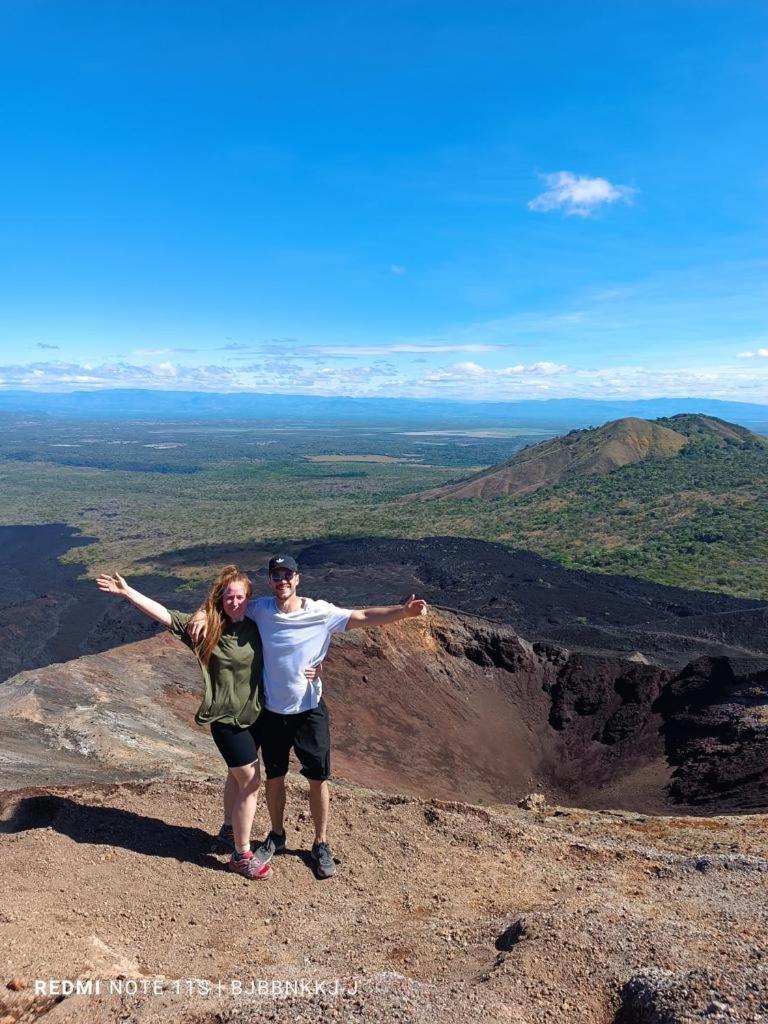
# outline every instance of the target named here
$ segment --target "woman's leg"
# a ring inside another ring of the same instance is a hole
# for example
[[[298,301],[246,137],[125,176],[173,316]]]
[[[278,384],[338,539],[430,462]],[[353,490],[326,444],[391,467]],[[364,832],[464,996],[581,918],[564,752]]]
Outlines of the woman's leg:
[[[228,766],[228,773],[224,791],[225,818],[230,813],[234,844],[236,854],[250,853],[250,834],[257,803],[257,797],[260,780],[258,757],[260,730],[256,724],[242,728],[214,721],[211,725],[212,737]]]
[[[258,760],[253,763],[239,767],[231,767],[228,772],[236,782],[237,788],[232,809],[232,822],[236,852],[240,854],[250,849],[250,838],[252,825],[257,805],[258,790],[260,783],[260,774]]]
[[[233,809],[239,787],[236,780],[229,769],[227,773],[224,789],[223,801],[224,807],[224,823],[231,826]]]

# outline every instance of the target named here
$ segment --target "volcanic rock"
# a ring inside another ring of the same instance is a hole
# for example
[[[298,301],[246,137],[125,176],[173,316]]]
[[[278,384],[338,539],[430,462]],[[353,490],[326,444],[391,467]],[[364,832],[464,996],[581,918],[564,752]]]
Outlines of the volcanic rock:
[[[589,652],[612,653],[620,657],[639,653],[649,661],[678,669],[697,656],[726,656],[743,671],[768,665],[768,603],[654,584],[635,578],[570,570],[528,551],[511,551],[501,545],[466,538],[428,537],[415,540],[370,537],[319,542],[303,548],[297,555],[302,572],[302,589],[348,607],[397,602],[414,592],[432,603],[506,624],[530,640],[544,640]]]
[[[435,610],[428,617],[370,631],[354,631],[335,640],[323,670],[326,696],[334,722],[334,761],[336,774],[377,789],[443,799],[513,802],[540,786],[556,802],[592,807],[618,807],[653,813],[675,806],[714,810],[766,808],[768,801],[767,673],[740,674],[727,659],[696,661],[679,673],[626,659],[574,651],[549,643],[530,644],[513,630],[479,618]],[[57,666],[20,674],[4,684],[4,715],[0,722],[0,766],[7,785],[34,785],[176,776],[206,778],[222,769],[207,732],[192,723],[200,688],[198,665],[183,644],[166,635]]]

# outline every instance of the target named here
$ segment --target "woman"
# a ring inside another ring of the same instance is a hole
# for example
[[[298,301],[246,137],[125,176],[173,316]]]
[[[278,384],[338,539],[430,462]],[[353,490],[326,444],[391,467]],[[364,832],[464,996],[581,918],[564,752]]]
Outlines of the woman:
[[[209,724],[212,736],[228,767],[224,796],[224,823],[218,837],[223,843],[235,845],[228,868],[251,879],[264,879],[272,873],[270,864],[262,864],[253,857],[250,846],[251,827],[255,813],[260,776],[258,761],[259,738],[258,719],[262,705],[262,645],[257,626],[244,615],[252,590],[251,581],[232,564],[224,568],[213,583],[204,604],[206,636],[195,644],[185,631],[192,614],[173,611],[135,590],[117,573],[99,576],[96,581],[100,590],[124,597],[144,614],[167,627],[196,654],[204,678],[204,695],[194,719],[199,725]],[[309,679],[314,678],[317,670],[310,668],[304,671]]]

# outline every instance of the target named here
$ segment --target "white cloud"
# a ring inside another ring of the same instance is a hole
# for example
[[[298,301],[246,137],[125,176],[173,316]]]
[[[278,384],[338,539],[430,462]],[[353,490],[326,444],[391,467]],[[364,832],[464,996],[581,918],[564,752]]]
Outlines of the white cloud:
[[[195,353],[197,350],[193,348],[181,347],[175,347],[171,348],[148,348],[135,350],[131,355],[141,358],[148,358],[166,355],[183,354]]]
[[[768,348],[759,348],[754,351],[748,351],[739,353],[737,358],[743,359],[764,358],[768,358]]]
[[[461,363],[455,364],[456,371],[471,377],[481,377],[487,375],[489,371],[484,367],[474,362],[469,361]]]
[[[172,362],[142,365],[120,362],[86,365],[58,361],[0,366],[0,388],[42,391],[70,391],[78,389],[133,388],[219,392],[245,391],[290,394],[345,395],[356,397],[430,397],[442,395],[462,400],[507,400],[531,398],[604,398],[708,397],[768,404],[768,358],[740,364],[663,367],[656,365],[574,367],[548,360],[498,367],[485,366],[472,360],[437,366],[373,362],[369,365],[317,361],[309,365],[275,358],[236,367],[221,365],[190,366]]]
[[[547,185],[547,189],[528,203],[528,209],[537,212],[547,212],[560,209],[565,215],[587,217],[601,206],[619,201],[631,204],[633,196],[637,190],[627,185],[616,185],[601,177],[578,176],[568,171],[562,171],[541,176]]]
[[[446,367],[425,372],[421,379],[421,383],[439,383],[443,385],[452,383],[460,387],[466,387],[471,384],[486,386],[491,389],[507,386],[516,386],[526,380],[530,385],[531,379],[549,377],[568,372],[570,368],[564,365],[551,362],[539,362],[528,365],[520,364],[499,369],[484,367],[474,362],[462,362]]]
[[[500,376],[518,376],[523,375],[548,376],[561,374],[566,372],[570,369],[567,365],[544,361],[541,361],[527,366],[520,364],[497,371]]]
[[[176,366],[170,363],[155,365],[139,365],[121,362],[106,363],[97,365],[55,362],[0,366],[0,384],[6,388],[30,388],[34,390],[71,390],[76,386],[87,385],[91,388],[163,388],[174,387],[193,390],[228,390],[238,387],[239,382],[236,372],[224,367]]]
[[[390,273],[397,275],[402,275],[406,273],[406,267],[402,265],[398,264],[392,264],[390,267]]]
[[[318,355],[335,357],[376,356],[398,353],[438,354],[464,352],[469,353],[486,353],[494,351],[501,346],[478,343],[456,344],[417,344],[366,345],[312,346],[298,351],[306,352],[309,356]]]

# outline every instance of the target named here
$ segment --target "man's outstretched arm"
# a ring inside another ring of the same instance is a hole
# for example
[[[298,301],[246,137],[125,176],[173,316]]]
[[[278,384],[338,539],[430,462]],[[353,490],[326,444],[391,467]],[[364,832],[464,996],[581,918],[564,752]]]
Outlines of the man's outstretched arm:
[[[352,610],[347,623],[347,630],[358,628],[366,628],[383,625],[399,621],[403,619],[426,616],[428,607],[426,601],[416,598],[412,595],[401,605],[382,607],[374,607]]]

